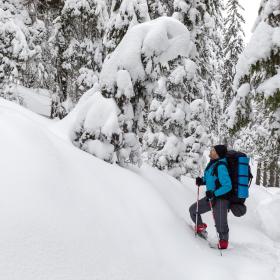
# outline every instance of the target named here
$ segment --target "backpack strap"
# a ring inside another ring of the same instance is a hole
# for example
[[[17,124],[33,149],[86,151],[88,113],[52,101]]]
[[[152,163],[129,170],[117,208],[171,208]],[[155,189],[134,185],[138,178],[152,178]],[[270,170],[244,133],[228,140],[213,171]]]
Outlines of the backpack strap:
[[[218,161],[218,162],[214,167],[212,173],[212,175],[214,175],[218,177],[218,166],[222,165],[226,166],[227,170],[228,168],[228,164],[227,163],[222,161],[223,162]]]
[[[222,161],[223,162],[218,161],[216,165],[215,165],[211,174],[217,177],[217,179],[215,181],[216,190],[220,188],[221,186],[221,184],[218,177],[218,167],[221,165],[227,166],[226,167],[228,170],[228,165],[227,163]]]

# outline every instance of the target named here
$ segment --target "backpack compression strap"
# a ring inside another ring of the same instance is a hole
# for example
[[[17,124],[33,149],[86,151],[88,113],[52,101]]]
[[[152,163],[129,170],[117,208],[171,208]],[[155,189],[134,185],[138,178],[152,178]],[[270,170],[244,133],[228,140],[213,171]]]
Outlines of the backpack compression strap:
[[[250,187],[253,177],[253,174],[252,176],[250,165],[249,166],[249,182],[248,187]]]

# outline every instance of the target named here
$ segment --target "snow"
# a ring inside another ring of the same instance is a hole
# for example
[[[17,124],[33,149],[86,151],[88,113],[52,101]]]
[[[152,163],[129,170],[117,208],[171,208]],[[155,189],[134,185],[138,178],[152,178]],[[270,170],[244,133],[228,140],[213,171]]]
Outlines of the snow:
[[[44,116],[49,117],[50,117],[51,107],[51,102],[50,93],[48,90],[44,89],[36,89],[32,88],[32,89],[19,85],[13,85],[11,89],[12,91],[13,92],[21,98],[23,102],[23,106],[31,110],[32,111]]]
[[[78,117],[78,123],[80,120],[84,120],[84,128],[90,132],[92,131],[99,130],[107,136],[111,135],[113,132],[118,133],[120,130],[118,123],[117,117],[118,109],[113,99],[107,99],[102,96],[99,92],[92,94],[90,101],[87,105],[89,111],[81,109],[80,114]]]
[[[231,103],[227,109],[227,114],[229,118],[227,121],[227,125],[229,128],[233,128],[235,124],[237,116],[237,112],[238,110],[242,112],[243,113],[245,113],[246,107],[245,101],[250,91],[250,85],[249,83],[245,83],[241,85],[237,92],[236,96]]]
[[[99,85],[95,84],[93,88],[85,93],[75,107],[62,121],[55,124],[53,130],[57,130],[61,137],[67,141],[72,142],[83,150],[87,151],[93,155],[105,160],[110,160],[113,158],[114,146],[110,144],[114,134],[121,134],[121,130],[119,125],[118,118],[119,110],[113,98],[104,98],[99,91]],[[82,142],[78,139],[76,139],[76,133],[81,133],[86,137],[91,137],[86,139],[82,136]]]
[[[117,79],[117,74],[120,69],[124,69],[128,71],[131,77],[133,82],[140,80],[144,80],[146,75],[141,56],[148,58],[155,56],[155,61],[163,63],[175,58],[179,55],[188,57],[190,45],[190,38],[188,29],[181,23],[175,19],[170,17],[160,17],[155,20],[143,23],[130,28],[120,43],[112,54],[106,59],[102,69],[100,78],[101,84],[105,84],[111,89]]]
[[[108,161],[110,160],[112,155],[114,151],[114,147],[112,144],[106,143],[102,143],[101,141],[97,140],[88,140],[86,150],[91,154],[97,157],[105,160]]]
[[[276,194],[278,195],[272,195],[268,198],[260,202],[258,207],[257,210],[261,226],[265,233],[275,241],[280,240],[280,219],[275,219],[279,213],[280,198],[280,194]]]
[[[280,6],[279,1],[275,0],[269,0],[265,6],[264,9],[263,14],[263,18],[266,18],[270,15],[268,14],[272,14],[272,13],[276,15],[278,14],[280,10]]]
[[[121,96],[125,96],[129,98],[133,97],[134,95],[133,87],[130,76],[129,72],[126,70],[119,70],[117,73],[117,85],[118,91],[116,95],[116,98],[120,98]]]
[[[259,60],[268,58],[271,54],[271,50],[275,47],[280,47],[280,27],[274,28],[262,20],[257,26],[252,36],[250,41],[241,55],[237,64],[236,69],[236,74],[234,82],[235,89],[236,87],[237,89],[240,78],[249,73],[250,66],[255,64]]]
[[[224,252],[222,258],[217,250],[210,249],[202,240],[195,239],[189,227],[188,206],[195,201],[196,191],[193,180],[185,176],[183,184],[166,174],[145,165],[141,168],[132,167],[127,169],[107,163],[76,148],[67,139],[69,135],[62,136],[67,129],[58,130],[58,126],[16,104],[0,99],[0,127],[1,131],[0,146],[0,166],[1,174],[0,197],[0,228],[0,279],[26,280],[51,279],[71,280],[86,279],[128,279],[195,280],[199,279],[258,280],[269,279],[273,280],[280,279],[279,263],[280,259],[279,226],[277,220],[280,209],[279,194],[271,194],[261,187],[251,186],[251,198],[248,201],[248,214],[242,218],[235,218],[230,214],[230,243],[233,248]],[[209,224],[210,238],[215,239],[215,232],[210,212],[204,219]],[[67,125],[67,121],[60,123],[60,128]]]
[[[266,99],[267,98],[272,96],[278,91],[276,90],[280,89],[280,72],[278,69],[278,73],[272,77],[266,80],[258,86],[256,92],[263,92]]]
[[[107,24],[107,28],[104,40],[104,44],[106,48],[110,50],[109,52],[113,51],[117,46],[126,31],[132,27],[140,23],[151,20],[150,19],[148,7],[146,0],[124,0],[120,2],[116,1],[110,2],[111,9],[110,18]],[[114,35],[114,33],[119,35]]]

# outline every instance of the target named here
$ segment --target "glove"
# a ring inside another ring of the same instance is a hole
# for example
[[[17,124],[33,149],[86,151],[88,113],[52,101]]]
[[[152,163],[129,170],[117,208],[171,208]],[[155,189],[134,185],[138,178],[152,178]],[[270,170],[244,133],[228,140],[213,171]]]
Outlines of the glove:
[[[215,195],[213,191],[209,190],[207,192],[206,190],[206,195],[207,201],[213,200],[215,197]]]
[[[203,185],[204,183],[202,178],[201,177],[197,177],[196,180],[196,185],[199,186]]]

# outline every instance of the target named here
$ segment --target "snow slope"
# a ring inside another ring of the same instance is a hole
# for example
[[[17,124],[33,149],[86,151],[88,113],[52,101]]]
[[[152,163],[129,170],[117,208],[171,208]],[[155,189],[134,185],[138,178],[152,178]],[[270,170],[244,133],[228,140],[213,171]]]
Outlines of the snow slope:
[[[0,198],[0,279],[11,280],[42,280],[47,279],[58,280],[139,280],[186,280],[199,279],[216,280],[247,280],[280,279],[279,263],[280,259],[279,226],[274,228],[271,236],[267,230],[271,219],[275,218],[280,209],[276,202],[280,197],[279,193],[273,194],[255,186],[248,204],[249,212],[244,218],[237,219],[230,216],[232,250],[225,251],[222,258],[217,250],[210,249],[202,240],[195,239],[189,227],[188,207],[195,199],[194,181],[186,177],[183,185],[164,173],[148,167],[124,169],[104,162],[74,147],[61,130],[59,135],[51,122],[13,103],[0,99],[0,166],[1,173]],[[211,238],[216,238],[210,214],[205,218],[209,224]],[[261,210],[271,211],[273,207],[274,212],[267,213]],[[260,203],[265,199],[266,203]]]
[[[27,88],[26,87],[19,85],[14,85],[11,89],[11,91],[15,93],[14,94],[19,96],[23,101],[23,106],[36,113],[47,117],[50,117],[51,113],[51,98],[49,90],[37,88],[39,89]]]

